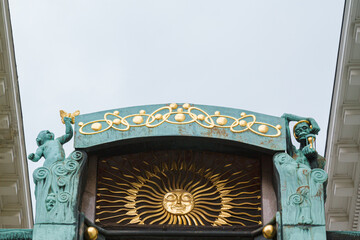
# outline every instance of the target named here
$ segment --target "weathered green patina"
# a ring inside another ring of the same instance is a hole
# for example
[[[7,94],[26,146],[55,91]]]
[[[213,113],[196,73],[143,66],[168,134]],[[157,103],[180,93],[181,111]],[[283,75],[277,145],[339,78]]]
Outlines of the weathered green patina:
[[[141,138],[175,136],[187,136],[229,140],[243,143],[263,149],[278,151],[284,151],[286,147],[284,126],[285,122],[283,118],[276,117],[239,109],[202,105],[189,105],[189,109],[184,109],[181,105],[176,109],[172,109],[170,104],[166,105],[149,105],[115,109],[77,116],[75,121],[75,148],[80,149],[88,148],[117,141]],[[91,128],[93,123],[101,124],[101,130],[97,131]],[[183,114],[185,118],[183,121],[177,121],[176,114]],[[258,128],[262,125],[267,129],[267,133],[261,133]],[[161,114],[161,119],[155,119],[157,114]],[[121,123],[117,125],[115,119],[120,119]],[[140,118],[141,124],[133,123]],[[198,115],[204,115],[203,119]],[[272,137],[278,133],[279,136]],[[227,122],[223,125],[219,125],[225,123],[220,120]],[[280,128],[278,131],[276,125]]]
[[[33,161],[38,161],[43,157],[46,159],[42,167],[36,169],[33,174],[34,184],[35,182],[36,213],[34,230],[33,235],[33,239],[37,240],[44,239],[73,239],[77,236],[78,200],[79,182],[82,169],[84,165],[84,153],[75,150],[69,157],[65,158],[65,153],[62,145],[70,140],[73,134],[70,118],[65,117],[66,133],[55,140],[54,134],[47,130],[41,131],[36,140],[39,147],[35,153],[29,154],[28,158]]]
[[[29,160],[38,161],[42,157],[46,158],[43,167],[36,169],[33,175],[36,186],[36,214],[33,239],[76,239],[83,236],[82,229],[78,229],[79,225],[85,228],[83,222],[79,220],[78,206],[80,193],[79,188],[82,170],[86,161],[86,153],[78,150],[88,151],[101,145],[106,147],[118,141],[146,138],[177,137],[197,137],[230,141],[250,146],[249,151],[255,150],[265,150],[274,155],[274,162],[276,179],[275,186],[278,190],[278,211],[276,217],[278,240],[301,239],[326,239],[324,211],[324,185],[327,179],[327,175],[323,169],[325,161],[315,150],[315,138],[320,129],[313,118],[304,118],[289,114],[285,114],[280,118],[242,110],[210,106],[184,104],[182,108],[172,104],[167,105],[150,105],[118,109],[77,116],[75,120],[75,151],[66,158],[62,145],[71,139],[73,132],[70,118],[65,117],[64,122],[66,127],[65,136],[55,139],[54,134],[48,131],[41,131],[37,139],[38,147],[35,153],[29,155]],[[294,134],[301,147],[296,148],[291,141],[290,121],[296,121]],[[261,239],[257,230],[253,234],[253,239]],[[114,234],[100,229],[103,236]],[[128,233],[137,234],[130,231]]]
[[[31,240],[33,231],[32,229],[0,229],[0,240]]]
[[[315,138],[320,129],[314,119],[308,118],[307,119],[289,114],[284,114],[283,117],[286,122],[286,129],[287,153],[279,153],[274,155],[274,162],[277,172],[278,204],[281,216],[281,221],[282,227],[279,239],[326,239],[324,204],[324,184],[327,179],[327,173],[317,166],[323,166],[323,158],[317,154],[314,144]],[[298,121],[294,128],[294,135],[296,139],[300,144],[299,150],[292,144],[289,125],[289,121]]]

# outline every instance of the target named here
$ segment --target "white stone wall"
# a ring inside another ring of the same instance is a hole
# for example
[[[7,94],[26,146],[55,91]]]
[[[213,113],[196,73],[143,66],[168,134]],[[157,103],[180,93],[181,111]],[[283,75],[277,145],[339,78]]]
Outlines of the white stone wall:
[[[7,0],[0,0],[0,228],[32,228],[33,222],[27,163],[25,150],[23,126],[19,91],[14,52],[9,9]]]
[[[332,100],[325,156],[327,160],[326,170],[329,175],[327,191],[326,214],[327,230],[344,230],[360,231],[359,217],[360,209],[360,101],[360,1],[356,0],[350,0],[345,3],[344,14],[337,64],[333,96]]]

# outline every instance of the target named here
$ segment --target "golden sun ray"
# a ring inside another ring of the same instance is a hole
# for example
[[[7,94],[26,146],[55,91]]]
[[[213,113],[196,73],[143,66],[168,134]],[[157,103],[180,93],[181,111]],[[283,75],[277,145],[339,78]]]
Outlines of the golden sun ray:
[[[158,154],[152,153],[150,159],[138,161],[133,160],[135,155],[129,155],[122,157],[122,161],[109,160],[104,162],[105,166],[98,176],[98,191],[96,203],[96,215],[105,217],[97,220],[106,226],[110,224],[135,225],[164,225],[162,224],[189,226],[223,226],[227,225],[248,226],[261,223],[261,214],[251,214],[255,211],[261,212],[261,182],[258,174],[260,170],[259,163],[253,160],[249,161],[253,164],[242,164],[240,160],[234,164],[228,161],[218,162],[214,168],[208,164],[208,157],[212,157],[211,153],[205,154],[201,152],[185,151],[174,151]],[[123,214],[108,216],[108,214],[114,214],[122,211],[127,211]],[[230,160],[235,161],[236,157]],[[198,163],[193,159],[198,159]],[[244,167],[240,171],[239,167]],[[109,209],[104,212],[104,208]]]
[[[161,217],[154,220],[149,223],[149,225],[155,224],[155,223],[160,221],[169,215],[168,214],[167,212],[166,214],[166,210],[161,216]]]
[[[110,210],[108,211],[103,211],[96,213],[96,215],[100,215],[104,213],[116,213],[122,211],[128,211],[128,209],[122,208],[119,209],[111,211]]]

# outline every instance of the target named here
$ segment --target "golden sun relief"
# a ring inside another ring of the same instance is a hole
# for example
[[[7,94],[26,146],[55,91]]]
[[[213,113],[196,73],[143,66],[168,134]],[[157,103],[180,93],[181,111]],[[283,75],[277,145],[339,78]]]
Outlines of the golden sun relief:
[[[166,211],[172,214],[179,215],[184,215],[190,212],[194,207],[194,202],[192,194],[184,190],[180,189],[176,189],[174,190],[169,192],[164,195],[163,202],[163,206]]]
[[[96,209],[96,222],[103,227],[109,227],[139,225],[232,226],[248,227],[261,225],[261,193],[260,164],[258,160],[235,155],[198,151],[181,151],[169,150],[116,156],[103,159],[99,162]]]

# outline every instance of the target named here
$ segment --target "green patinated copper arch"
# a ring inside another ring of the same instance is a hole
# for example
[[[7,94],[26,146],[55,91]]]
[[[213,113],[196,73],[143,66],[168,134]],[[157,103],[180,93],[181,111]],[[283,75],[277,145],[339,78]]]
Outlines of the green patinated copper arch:
[[[223,139],[244,143],[257,147],[277,151],[282,151],[286,150],[285,122],[283,118],[276,117],[240,109],[227,108],[214,106],[186,104],[174,104],[136,106],[132,107],[115,109],[77,116],[75,121],[75,148],[79,149],[88,148],[121,140],[149,137],[183,136],[202,137],[206,138]]]

